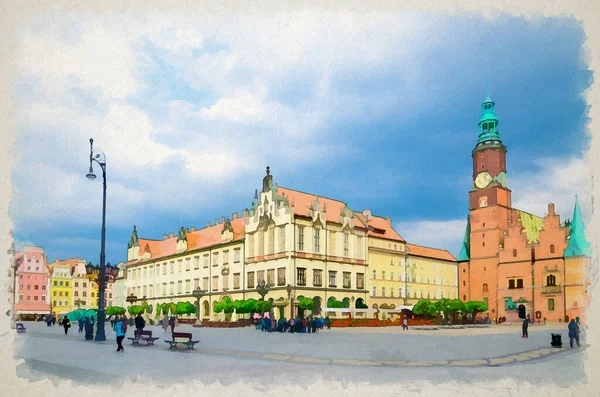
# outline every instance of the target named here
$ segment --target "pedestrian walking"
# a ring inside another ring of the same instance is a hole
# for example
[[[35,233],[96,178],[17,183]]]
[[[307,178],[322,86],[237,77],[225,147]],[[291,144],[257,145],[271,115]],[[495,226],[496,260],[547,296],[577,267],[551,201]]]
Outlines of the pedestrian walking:
[[[331,329],[331,325],[332,321],[329,317],[328,315],[325,320],[326,320],[327,329],[329,330]]]
[[[121,318],[116,321],[116,322],[113,328],[116,333],[117,350],[115,351],[120,352],[124,352],[124,347],[122,346],[122,342],[125,336],[126,332],[126,325],[123,319]]]
[[[290,320],[290,326],[289,331],[290,333],[294,333],[295,331],[295,319],[292,317]]]
[[[167,330],[169,326],[169,320],[166,315],[161,321],[161,324],[165,334],[167,333]]]
[[[530,319],[528,314],[526,318],[523,322],[522,329],[522,338],[528,338],[528,326],[530,322]]]
[[[404,330],[408,330],[408,324],[406,315],[403,319],[402,325],[402,329]]]
[[[173,333],[176,325],[176,321],[175,316],[172,316],[169,320],[169,325],[171,328],[171,332]]]
[[[55,325],[56,323],[56,315],[54,314],[52,314],[52,325]]]
[[[70,326],[70,321],[66,315],[63,318],[61,325],[64,327],[64,332],[66,336],[67,334],[69,329],[71,325]]]
[[[141,313],[137,315],[137,316],[135,319],[135,325],[137,330],[142,332],[145,326],[145,321],[143,317],[142,318]]]
[[[80,317],[78,320],[78,324],[79,328],[78,329],[78,333],[82,333],[83,331],[84,326],[85,324],[83,318]]]
[[[572,319],[568,325],[570,343],[570,347],[573,348],[573,341],[575,340],[577,344],[578,347],[580,347],[579,336],[579,327],[576,322],[576,320]]]
[[[47,322],[47,327],[50,327],[52,324],[52,318],[53,318],[51,314],[50,314],[45,317],[46,324]]]
[[[311,331],[314,335],[317,331],[317,320],[313,317],[311,320],[310,324],[311,326]]]

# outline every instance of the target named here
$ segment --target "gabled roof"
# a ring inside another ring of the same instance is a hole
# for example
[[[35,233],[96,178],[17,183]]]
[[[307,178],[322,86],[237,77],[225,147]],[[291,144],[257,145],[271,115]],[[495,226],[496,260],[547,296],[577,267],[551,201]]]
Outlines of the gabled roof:
[[[408,254],[418,256],[449,261],[456,262],[456,258],[445,249],[439,249],[407,243],[406,246]]]
[[[295,215],[309,217],[310,215],[310,207],[317,198],[318,198],[322,210],[326,207],[326,221],[329,222],[339,223],[339,216],[343,209],[347,207],[347,204],[341,201],[294,190],[288,188],[277,186],[277,193],[285,196],[288,200],[290,205],[294,203],[293,211]],[[351,210],[353,214],[355,228],[368,229],[368,235],[374,237],[392,240],[400,242],[406,242],[392,227],[389,221],[383,217],[373,216],[368,222],[362,213]]]
[[[187,251],[191,251],[218,245],[222,243],[221,234],[223,230],[224,224],[217,224],[191,232],[186,233],[187,243]],[[139,238],[138,240],[140,257],[149,251],[151,259],[156,259],[170,256],[176,254],[177,242],[178,235],[162,240],[155,240]],[[233,240],[235,241],[243,239],[245,234],[245,222],[243,218],[239,218],[234,220],[230,221],[233,229]],[[140,262],[136,260],[123,263],[126,266]]]
[[[570,233],[569,243],[564,253],[564,257],[577,256],[591,256],[591,244],[587,240],[585,234],[585,230],[582,217],[580,211],[577,196],[576,199]]]
[[[519,217],[518,221],[519,221],[525,230],[527,237],[528,243],[537,243],[539,240],[539,232],[542,230],[544,225],[543,218],[534,215],[517,209],[513,209],[518,213]]]

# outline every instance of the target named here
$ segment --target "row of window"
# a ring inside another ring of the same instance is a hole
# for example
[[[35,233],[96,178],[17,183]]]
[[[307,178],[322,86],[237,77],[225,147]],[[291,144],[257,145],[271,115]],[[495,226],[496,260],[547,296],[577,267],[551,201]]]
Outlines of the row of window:
[[[508,282],[508,289],[520,289],[524,288],[523,279],[517,278],[519,279],[509,279]],[[546,278],[546,285],[544,286],[556,286],[556,277],[553,275],[548,275]],[[482,288],[483,292],[487,292],[488,290],[488,284],[484,282]],[[463,281],[463,286],[466,286],[466,281]]]
[[[278,252],[285,252],[285,226],[277,227],[273,225],[269,225],[266,232],[263,232],[260,226],[257,232],[248,236],[248,256],[251,257],[265,255],[264,239],[267,234],[267,248],[266,255],[275,254],[275,229],[277,229],[278,245]],[[257,249],[255,253],[255,239],[257,240],[256,245]]]
[[[27,302],[28,301],[32,301],[30,300],[37,301],[39,300],[39,296],[36,295],[32,297],[34,298],[32,299],[31,300],[32,296],[28,295],[26,297]],[[24,301],[24,297],[25,298],[23,294],[20,294],[19,297],[19,301]],[[46,296],[44,295],[41,296],[41,301],[44,302],[46,301]]]
[[[306,286],[306,277],[307,269],[303,268],[297,268],[297,285],[302,286]],[[319,287],[323,286],[322,275],[323,271],[318,269],[313,269],[313,286]],[[338,271],[328,271],[328,288],[337,288],[337,275]],[[351,277],[351,272],[342,272],[342,288],[352,288]],[[356,273],[356,289],[364,289],[364,273]]]
[[[419,283],[425,283],[424,280],[426,280],[426,284],[437,284],[437,278],[429,279],[430,278],[425,279],[421,276],[419,276]],[[445,284],[443,278],[440,279],[440,285],[446,285],[452,286],[452,282],[448,280]],[[373,280],[377,280],[377,271],[373,269],[372,278]],[[386,280],[386,271],[381,271],[381,280]],[[390,272],[390,276],[389,280],[394,282],[394,272]],[[406,282],[411,282],[411,275],[407,273],[406,278]],[[412,282],[417,283],[417,278],[413,272]],[[403,281],[402,274],[398,274],[398,281]],[[456,285],[456,280],[454,280],[453,284]]]
[[[34,286],[33,284],[34,290],[39,290],[40,288],[40,286],[38,284],[35,284]],[[19,284],[19,286],[20,290],[24,290],[24,284]],[[31,285],[29,284],[27,284],[26,287],[27,290],[31,290]],[[46,285],[41,285],[41,291],[42,290],[46,290]]]
[[[387,297],[386,292],[386,287],[381,287],[381,295],[378,295],[378,288],[374,285],[372,288],[372,297]],[[434,299],[438,299],[436,291],[432,293],[429,291],[425,294],[423,290],[420,290],[420,298]],[[398,298],[411,298],[411,292],[410,288],[406,288],[406,295],[404,295],[404,288],[400,287],[398,290]],[[394,298],[394,291],[391,287],[389,290],[389,297]],[[417,298],[417,291],[416,290],[412,291],[412,298]],[[450,294],[445,298],[456,298],[456,293],[452,293],[454,294]],[[440,290],[440,299],[444,299],[444,292]]]
[[[308,228],[300,226],[298,228],[298,251],[305,251],[305,229],[312,229],[313,239],[313,253],[320,254],[326,252],[321,252],[321,229],[317,228]],[[342,248],[343,257],[347,258],[350,257],[350,233],[343,233]],[[336,248],[336,232],[330,230],[330,240],[329,253],[334,255],[338,252]],[[356,242],[356,254],[357,258],[363,258],[363,237],[357,235]]]
[[[178,259],[176,264],[174,260],[169,262],[158,263],[154,266],[155,270],[154,271],[156,276],[162,275],[173,274],[177,271],[179,273],[184,271],[198,270],[200,267],[200,256],[195,256],[192,258]],[[136,268],[128,270],[132,280],[148,278],[152,276],[152,265],[141,268]],[[220,264],[225,265],[229,264],[230,260],[229,250],[225,250],[221,254],[214,251],[212,261],[213,266],[217,266]],[[241,248],[236,248],[232,250],[234,251],[233,260],[234,263],[239,263],[241,256]],[[209,268],[209,254],[204,254],[202,258],[202,263],[204,268]],[[218,262],[221,256],[222,263]]]

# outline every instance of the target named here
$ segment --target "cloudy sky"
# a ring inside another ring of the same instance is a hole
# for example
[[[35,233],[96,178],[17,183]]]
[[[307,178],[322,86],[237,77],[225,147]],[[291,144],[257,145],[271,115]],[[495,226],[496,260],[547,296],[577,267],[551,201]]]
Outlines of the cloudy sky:
[[[98,263],[102,197],[102,182],[86,180],[90,136],[108,158],[107,262],[125,261],[127,244],[134,223],[141,237],[158,239],[182,226],[198,226],[249,207],[268,165],[279,185],[342,200],[358,211],[369,207],[375,215],[390,216],[397,231],[410,242],[443,248],[458,254],[468,211],[468,191],[471,186],[471,152],[477,140],[477,125],[487,85],[496,105],[501,137],[508,148],[507,166],[514,207],[543,216],[552,200],[563,217],[571,217],[576,192],[587,220],[591,212],[590,175],[583,157],[590,142],[586,132],[588,108],[582,96],[593,80],[581,49],[586,37],[580,23],[574,19],[538,18],[530,20],[503,15],[489,21],[479,15],[461,16],[410,13],[362,16],[350,13],[300,13],[219,15],[191,19],[176,15],[134,17],[114,14],[37,17],[20,26],[16,38],[18,74],[15,79],[14,99],[18,120],[15,151],[19,157],[12,170],[13,194],[10,209],[18,249],[24,244],[43,245],[50,260],[79,256]]]

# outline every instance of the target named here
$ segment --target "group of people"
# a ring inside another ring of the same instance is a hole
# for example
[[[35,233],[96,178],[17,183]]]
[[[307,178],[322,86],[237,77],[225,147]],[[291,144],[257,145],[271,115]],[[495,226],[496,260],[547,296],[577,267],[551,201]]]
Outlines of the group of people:
[[[269,317],[255,318],[255,328],[259,329],[263,332],[302,333],[316,333],[320,330],[323,330],[326,325],[328,329],[330,329],[331,323],[331,319],[327,316],[326,318],[310,316],[306,319],[298,317],[288,320],[284,317],[276,321],[272,313]]]
[[[48,327],[49,327],[56,324],[56,316],[54,313],[43,316],[43,319],[46,323]]]
[[[568,334],[570,342],[570,346],[572,349],[574,340],[579,348],[580,345],[580,318],[576,317],[575,319],[571,319],[568,325]],[[528,327],[530,322],[530,317],[528,314],[522,324],[522,338],[528,338]]]

